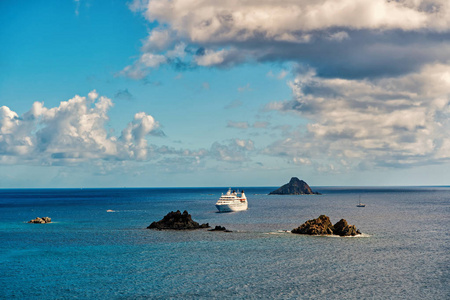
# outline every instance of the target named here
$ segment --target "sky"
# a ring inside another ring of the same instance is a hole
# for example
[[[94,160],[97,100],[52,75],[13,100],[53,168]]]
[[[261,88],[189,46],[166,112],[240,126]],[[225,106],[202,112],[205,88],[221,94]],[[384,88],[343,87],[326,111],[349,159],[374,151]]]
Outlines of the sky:
[[[372,186],[449,185],[450,167],[450,2],[446,0],[240,0],[218,1],[194,0],[107,1],[93,0],[0,0],[0,188],[143,187],[280,186],[295,176],[314,186]]]

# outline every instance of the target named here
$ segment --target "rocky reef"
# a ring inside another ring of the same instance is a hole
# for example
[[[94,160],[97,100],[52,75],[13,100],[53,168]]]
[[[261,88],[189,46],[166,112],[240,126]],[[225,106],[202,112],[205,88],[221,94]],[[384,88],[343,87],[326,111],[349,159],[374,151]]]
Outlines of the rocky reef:
[[[47,217],[42,217],[44,218],[36,217],[38,218],[28,221],[28,223],[35,223],[40,224],[51,223],[51,218]]]
[[[225,227],[221,226],[215,226],[215,228],[207,230],[210,231],[219,231],[228,232],[232,232],[231,230],[227,230]]]
[[[193,221],[191,215],[185,210],[182,214],[178,209],[176,212],[170,211],[162,220],[153,222],[146,228],[151,229],[158,229],[160,230],[165,229],[182,230],[186,230],[206,228],[210,227],[208,223],[202,224],[196,223],[198,222]]]
[[[313,192],[312,190],[306,182],[302,180],[300,180],[296,177],[292,177],[289,183],[286,184],[282,186],[276,190],[269,193],[269,195],[300,195],[315,194],[319,194],[321,193]]]
[[[353,225],[349,225],[345,219],[342,219],[334,225],[331,222],[328,216],[322,215],[315,219],[309,220],[297,228],[293,229],[291,232],[296,234],[319,235],[329,235],[350,236],[354,236],[362,233]]]

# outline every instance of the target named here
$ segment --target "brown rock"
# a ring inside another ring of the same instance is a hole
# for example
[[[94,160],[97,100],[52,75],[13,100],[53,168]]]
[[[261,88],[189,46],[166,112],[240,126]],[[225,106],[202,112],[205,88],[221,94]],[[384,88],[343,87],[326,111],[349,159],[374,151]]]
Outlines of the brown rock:
[[[341,236],[354,236],[361,233],[357,233],[359,232],[354,225],[349,225],[345,219],[342,219],[334,225],[334,234]]]
[[[306,221],[306,222],[297,228],[292,230],[293,231],[290,232],[299,234],[318,235],[326,235],[333,234],[333,226],[328,216],[324,215],[320,215],[319,218]]]
[[[319,218],[307,221],[303,224],[297,228],[294,229],[290,232],[298,234],[319,235],[329,235],[350,236],[354,236],[362,233],[353,225],[349,225],[345,219],[342,219],[333,226],[328,216],[322,214]]]
[[[36,217],[38,218],[28,221],[28,223],[35,223],[40,224],[51,223],[51,218],[47,217],[42,217],[44,218]]]

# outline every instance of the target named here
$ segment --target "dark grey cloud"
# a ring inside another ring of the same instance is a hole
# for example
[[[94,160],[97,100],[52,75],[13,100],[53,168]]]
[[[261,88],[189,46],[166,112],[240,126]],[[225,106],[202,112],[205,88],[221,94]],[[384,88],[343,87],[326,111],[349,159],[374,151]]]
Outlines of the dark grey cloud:
[[[120,90],[119,90],[115,93],[114,98],[119,100],[132,101],[134,99],[133,95],[129,92],[127,88],[126,89]]]
[[[401,32],[397,30],[380,32],[369,30],[362,31],[349,31],[349,39],[342,42],[337,42],[319,38],[305,44],[287,44],[271,48],[271,52],[258,58],[259,61],[272,61],[289,60],[315,69],[318,76],[329,78],[336,77],[350,79],[398,76],[419,70],[424,65],[429,63],[446,62],[450,59],[450,35],[446,33],[429,35],[421,32]]]

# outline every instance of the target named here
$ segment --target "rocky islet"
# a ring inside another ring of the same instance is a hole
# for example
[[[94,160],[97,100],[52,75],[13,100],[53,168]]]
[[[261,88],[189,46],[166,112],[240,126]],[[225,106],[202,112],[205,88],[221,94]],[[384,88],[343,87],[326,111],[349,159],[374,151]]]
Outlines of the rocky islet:
[[[157,229],[161,230],[163,229],[182,230],[186,230],[206,228],[210,228],[208,223],[201,224],[201,225],[197,222],[193,221],[191,216],[186,210],[182,213],[178,210],[175,212],[171,211],[165,216],[164,216],[162,220],[153,222],[146,228],[151,229]]]
[[[28,221],[28,223],[43,224],[47,223],[51,223],[51,218],[47,217],[41,217],[43,218],[38,217],[32,220]]]
[[[342,219],[333,225],[331,222],[329,217],[325,215],[322,215],[317,218],[307,221],[298,227],[292,230],[291,232],[296,234],[317,235],[327,235],[350,236],[356,236],[362,233],[353,225],[349,225],[345,219]]]

